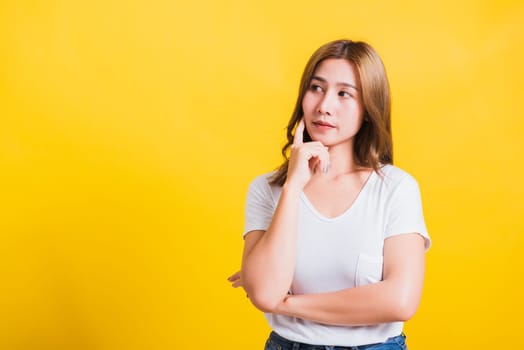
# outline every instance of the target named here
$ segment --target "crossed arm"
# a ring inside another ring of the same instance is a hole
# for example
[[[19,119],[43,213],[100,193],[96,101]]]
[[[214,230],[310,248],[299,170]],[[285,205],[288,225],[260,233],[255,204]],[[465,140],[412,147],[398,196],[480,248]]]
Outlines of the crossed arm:
[[[417,309],[421,296],[424,276],[425,254],[424,240],[421,235],[414,233],[394,236],[386,239],[384,245],[384,253],[383,280],[377,283],[328,293],[293,295],[289,295],[285,293],[289,289],[290,283],[279,291],[279,295],[274,294],[272,298],[260,298],[260,292],[263,287],[251,284],[246,287],[245,279],[251,277],[241,273],[233,275],[230,279],[234,286],[243,286],[254,305],[262,311],[291,316],[331,325],[367,325],[398,321],[405,321],[411,318]],[[264,231],[254,231],[246,236],[244,257],[257,245],[264,235]]]

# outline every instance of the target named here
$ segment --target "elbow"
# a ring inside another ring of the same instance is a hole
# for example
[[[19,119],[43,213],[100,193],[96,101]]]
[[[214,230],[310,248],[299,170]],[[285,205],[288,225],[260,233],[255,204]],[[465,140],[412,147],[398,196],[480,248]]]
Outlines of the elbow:
[[[392,316],[395,321],[405,322],[411,319],[415,314],[418,308],[419,303],[418,299],[411,297],[405,296],[396,300],[393,304]]]
[[[251,280],[244,274],[242,277],[245,291],[252,304],[259,310],[266,313],[273,313],[274,311],[284,299],[285,295],[281,295],[275,288],[265,288],[263,284],[256,280]]]
[[[395,311],[394,318],[396,321],[405,322],[409,320],[413,317],[415,313],[417,308],[409,305],[399,305]]]
[[[269,293],[263,293],[260,292],[256,293],[248,293],[248,296],[252,304],[258,309],[263,312],[267,313],[271,313],[275,310],[282,300]]]
[[[260,288],[260,286],[255,287],[246,283],[244,287],[248,297],[253,305],[258,309],[263,312],[268,313],[272,313],[280,303],[283,299],[276,294],[273,290],[268,289]]]
[[[390,313],[390,317],[393,322],[398,321],[405,322],[411,319],[415,314],[418,308],[421,297],[421,288],[411,283],[395,283],[389,291],[388,296],[388,301]]]

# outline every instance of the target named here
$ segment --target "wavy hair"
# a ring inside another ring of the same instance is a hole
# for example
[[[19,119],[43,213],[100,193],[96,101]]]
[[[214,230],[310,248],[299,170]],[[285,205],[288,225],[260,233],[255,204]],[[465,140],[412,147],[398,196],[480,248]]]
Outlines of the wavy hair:
[[[354,155],[357,165],[369,167],[380,173],[380,167],[386,164],[393,164],[393,157],[390,115],[391,111],[390,90],[385,68],[377,52],[368,44],[364,42],[356,42],[349,40],[337,40],[325,44],[315,51],[309,60],[303,72],[300,84],[298,97],[291,117],[287,127],[287,141],[282,150],[282,154],[285,159],[271,179],[271,183],[281,186],[286,182],[289,159],[288,150],[293,143],[294,131],[303,115],[302,101],[317,68],[321,62],[327,59],[344,59],[354,65],[360,78],[362,99],[364,112],[364,121],[354,140]],[[306,129],[304,135],[304,142],[312,140]]]

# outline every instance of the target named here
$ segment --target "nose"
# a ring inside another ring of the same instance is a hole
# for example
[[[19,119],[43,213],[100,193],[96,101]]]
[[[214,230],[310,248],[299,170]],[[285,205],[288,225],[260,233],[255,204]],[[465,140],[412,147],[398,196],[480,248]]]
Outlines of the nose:
[[[328,91],[323,95],[323,97],[319,102],[318,108],[317,112],[322,115],[331,116],[335,115],[334,114],[334,110],[336,101],[336,95]]]

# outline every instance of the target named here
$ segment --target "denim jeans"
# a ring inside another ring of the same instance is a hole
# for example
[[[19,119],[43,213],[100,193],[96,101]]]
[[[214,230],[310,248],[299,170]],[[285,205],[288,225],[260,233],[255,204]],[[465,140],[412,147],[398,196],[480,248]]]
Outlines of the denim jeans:
[[[362,349],[371,350],[408,350],[404,339],[406,338],[404,334],[394,337],[389,338],[385,342],[381,343],[372,344],[356,346],[339,346],[317,345],[313,345],[291,341],[284,338],[272,331],[266,343],[264,350],[364,350]]]

